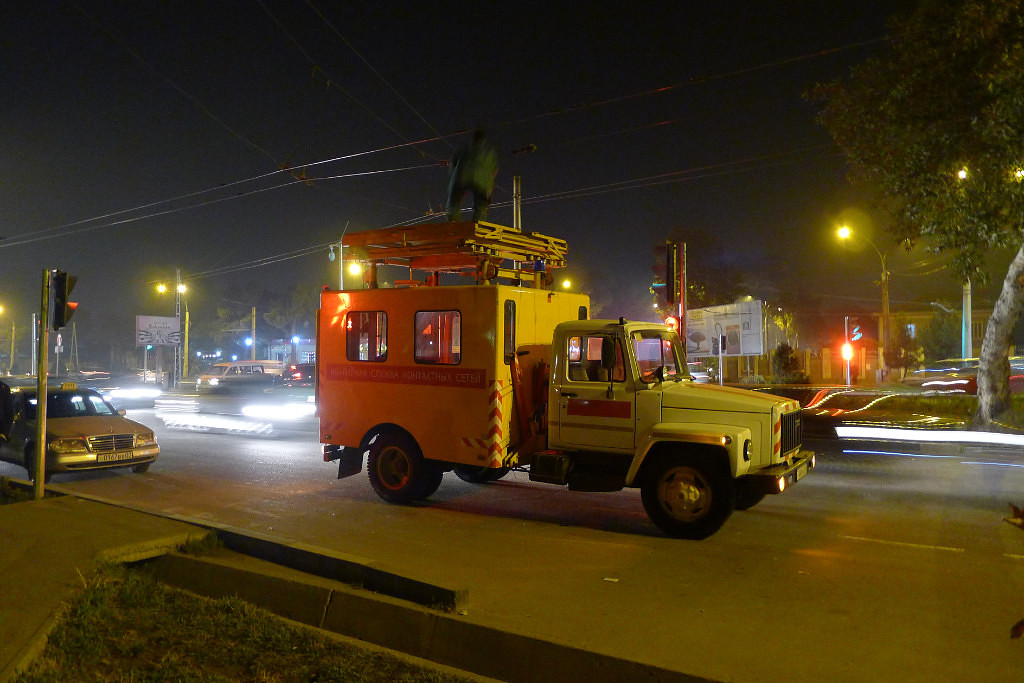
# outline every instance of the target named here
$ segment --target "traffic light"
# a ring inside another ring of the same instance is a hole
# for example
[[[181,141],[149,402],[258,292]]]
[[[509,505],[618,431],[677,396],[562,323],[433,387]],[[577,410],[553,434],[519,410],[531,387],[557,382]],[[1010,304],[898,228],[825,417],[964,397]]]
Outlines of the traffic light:
[[[849,361],[853,356],[853,349],[851,344],[847,342],[842,345],[842,355],[843,359]]]
[[[679,319],[674,316],[667,316],[665,319],[665,324],[672,330],[678,333],[679,331]]]
[[[69,301],[68,299],[77,281],[77,277],[60,270],[53,270],[51,285],[53,294],[52,330],[58,330],[66,326],[68,322],[78,307],[78,303]]]

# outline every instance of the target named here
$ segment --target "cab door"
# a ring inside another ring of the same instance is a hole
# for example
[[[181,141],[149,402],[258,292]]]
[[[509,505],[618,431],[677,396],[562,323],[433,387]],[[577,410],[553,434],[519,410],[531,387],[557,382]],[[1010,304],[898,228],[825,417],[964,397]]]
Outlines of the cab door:
[[[626,380],[625,360],[621,339],[611,334],[596,333],[568,337],[566,376],[562,381],[558,397],[558,435],[560,443],[568,447],[631,452],[634,447],[635,421],[635,397]]]

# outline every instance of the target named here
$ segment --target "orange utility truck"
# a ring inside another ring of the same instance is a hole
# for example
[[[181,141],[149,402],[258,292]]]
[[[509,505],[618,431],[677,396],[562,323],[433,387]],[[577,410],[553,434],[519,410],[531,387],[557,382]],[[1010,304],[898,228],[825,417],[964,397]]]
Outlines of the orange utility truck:
[[[685,349],[676,332],[658,323],[589,319],[589,297],[550,289],[554,269],[565,266],[566,243],[562,240],[484,222],[461,222],[369,231],[344,238],[344,262],[359,261],[367,273],[360,289],[323,290],[318,313],[316,394],[324,461],[339,460],[339,478],[358,474],[365,458],[371,485],[382,499],[400,504],[425,499],[437,490],[448,470],[469,483],[495,482],[512,470],[527,473],[531,481],[567,486],[572,490],[605,492],[640,487],[646,513],[667,535],[703,539],[718,530],[735,509],[747,509],[769,494],[782,493],[814,467],[814,455],[802,449],[801,409],[796,401],[760,393],[693,382],[687,372]],[[408,267],[409,278],[378,287],[378,268],[383,265]],[[467,284],[440,284],[462,276]]]

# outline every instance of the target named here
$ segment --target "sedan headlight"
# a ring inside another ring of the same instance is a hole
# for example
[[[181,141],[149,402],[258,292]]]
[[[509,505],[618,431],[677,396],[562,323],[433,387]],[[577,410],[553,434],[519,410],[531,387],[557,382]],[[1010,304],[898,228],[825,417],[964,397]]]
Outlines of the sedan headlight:
[[[138,447],[154,446],[157,444],[157,440],[153,432],[149,432],[147,433],[137,433],[135,436],[135,446]]]
[[[60,454],[83,453],[89,452],[87,444],[85,440],[81,438],[61,438],[49,441],[49,448],[52,452]]]

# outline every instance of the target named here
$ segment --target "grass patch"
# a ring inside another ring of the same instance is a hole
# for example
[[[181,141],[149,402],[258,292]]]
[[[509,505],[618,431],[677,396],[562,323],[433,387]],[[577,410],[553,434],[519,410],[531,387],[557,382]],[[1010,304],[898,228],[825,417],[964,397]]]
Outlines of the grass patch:
[[[78,597],[67,606],[50,635],[46,649],[31,667],[14,679],[18,683],[73,681],[257,681],[268,683],[300,681],[465,682],[469,679],[419,666],[388,653],[361,648],[285,622],[271,613],[234,598],[212,600],[168,587],[143,574],[117,566],[107,566],[98,571]]]
[[[8,477],[0,477],[0,504],[5,504],[23,502],[28,501],[33,499],[33,492],[12,484]]]

